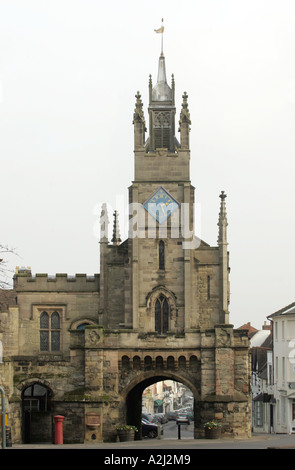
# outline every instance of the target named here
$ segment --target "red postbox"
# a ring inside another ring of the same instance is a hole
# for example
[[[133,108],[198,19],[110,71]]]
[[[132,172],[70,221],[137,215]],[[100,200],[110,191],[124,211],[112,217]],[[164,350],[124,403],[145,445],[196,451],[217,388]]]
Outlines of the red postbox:
[[[63,444],[63,424],[64,416],[59,415],[55,415],[57,416],[54,416],[55,428],[55,439],[54,443],[57,444]]]

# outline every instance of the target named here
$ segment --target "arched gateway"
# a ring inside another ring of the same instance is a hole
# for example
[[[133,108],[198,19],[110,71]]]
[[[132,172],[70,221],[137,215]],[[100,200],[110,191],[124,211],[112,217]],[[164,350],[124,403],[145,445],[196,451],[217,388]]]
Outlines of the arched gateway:
[[[146,139],[146,125],[141,97],[138,91],[133,115],[134,133],[134,179],[129,189],[130,221],[128,238],[122,242],[119,234],[118,213],[114,212],[113,237],[108,233],[109,221],[106,205],[102,207],[100,245],[100,274],[89,279],[85,274],[72,278],[60,273],[53,278],[43,274],[32,276],[30,270],[22,270],[15,275],[14,286],[17,302],[8,313],[1,313],[5,331],[0,333],[5,353],[5,370],[1,376],[5,378],[14,439],[21,440],[21,424],[29,425],[22,416],[34,402],[35,389],[22,390],[29,379],[45,379],[52,392],[46,418],[50,415],[51,427],[55,413],[64,416],[64,442],[83,442],[115,439],[117,424],[140,424],[140,402],[143,388],[166,377],[184,383],[193,391],[195,414],[195,437],[204,436],[203,424],[208,420],[219,418],[226,433],[239,436],[250,436],[249,349],[247,331],[234,329],[229,320],[229,264],[225,194],[221,193],[217,246],[211,246],[194,236],[194,189],[190,180],[190,151],[189,136],[191,123],[187,96],[184,92],[178,124],[180,140],[175,135],[175,84],[173,75],[171,85],[167,84],[165,58],[162,51],[159,60],[157,84],[149,83],[149,135]],[[30,416],[36,419],[41,417],[31,410]]]

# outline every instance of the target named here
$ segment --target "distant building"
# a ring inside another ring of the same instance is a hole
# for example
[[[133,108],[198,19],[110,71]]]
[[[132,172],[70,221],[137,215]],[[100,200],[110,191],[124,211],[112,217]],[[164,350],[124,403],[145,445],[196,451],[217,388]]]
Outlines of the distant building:
[[[248,323],[239,328],[247,330],[250,340],[251,366],[251,388],[252,410],[252,431],[260,433],[268,433],[272,431],[273,427],[273,398],[269,392],[269,387],[272,382],[272,336],[271,325],[267,325],[265,321],[262,330],[258,330]]]

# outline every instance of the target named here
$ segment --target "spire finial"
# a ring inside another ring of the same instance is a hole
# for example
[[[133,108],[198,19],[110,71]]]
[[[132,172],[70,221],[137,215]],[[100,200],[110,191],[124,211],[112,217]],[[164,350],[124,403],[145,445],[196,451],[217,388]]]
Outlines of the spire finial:
[[[187,92],[184,92],[183,96],[181,97],[183,98],[182,107],[180,115],[180,119],[179,124],[186,123],[189,125],[191,124],[190,113],[189,114],[188,103],[188,97]]]
[[[114,211],[113,216],[114,216],[113,231],[113,237],[112,239],[113,245],[118,245],[122,242],[121,241],[120,235],[119,228],[118,211]]]
[[[226,207],[225,200],[227,196],[224,191],[221,191],[221,193],[219,196],[221,200],[219,218],[218,227],[219,225],[219,232],[218,243],[221,244],[227,244],[227,237],[226,228],[228,224],[227,219]]]
[[[108,243],[108,227],[109,221],[108,217],[107,204],[103,202],[102,207],[100,219],[100,242]]]
[[[136,101],[134,113],[133,118],[133,124],[136,122],[140,122],[143,124],[145,131],[145,121],[143,109],[143,104],[141,98],[141,96],[139,90],[135,96],[136,100]]]

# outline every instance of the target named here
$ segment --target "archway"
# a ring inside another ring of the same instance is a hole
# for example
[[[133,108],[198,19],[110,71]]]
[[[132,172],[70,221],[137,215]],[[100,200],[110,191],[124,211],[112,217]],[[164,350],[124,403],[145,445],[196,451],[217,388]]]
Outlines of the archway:
[[[50,389],[38,382],[34,382],[25,388],[22,393],[22,403],[23,425],[23,439],[24,443],[37,443],[52,442],[52,428],[51,405],[51,401],[52,393]]]
[[[126,421],[127,424],[135,425],[139,431],[136,436],[136,439],[142,439],[141,427],[142,409],[142,398],[144,390],[148,387],[158,382],[163,382],[168,380],[177,382],[186,386],[191,391],[193,398],[193,406],[197,400],[197,392],[194,386],[182,377],[175,374],[170,374],[168,373],[164,375],[163,372],[155,375],[155,372],[147,371],[139,378],[128,386],[128,390],[125,390],[126,398],[126,407],[125,411]],[[193,410],[197,409],[194,405]],[[194,415],[191,421],[194,421]]]

